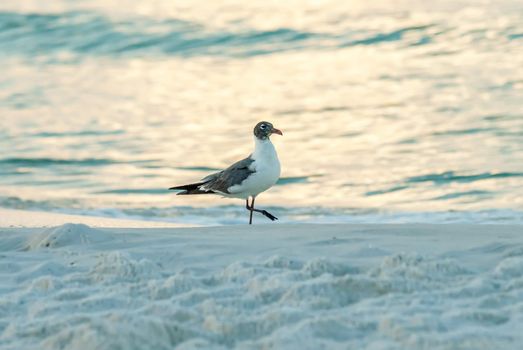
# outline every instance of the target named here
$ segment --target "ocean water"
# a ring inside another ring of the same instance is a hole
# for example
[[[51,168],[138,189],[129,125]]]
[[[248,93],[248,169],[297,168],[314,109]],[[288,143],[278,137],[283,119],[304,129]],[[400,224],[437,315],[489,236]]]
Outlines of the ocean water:
[[[523,2],[515,0],[485,1],[289,1],[282,3],[262,1],[113,1],[99,0],[42,2],[5,0],[0,3],[0,206],[4,207],[203,224],[245,223],[246,215],[242,202],[210,196],[177,197],[166,188],[195,180],[248,155],[252,147],[252,126],[260,120],[268,120],[284,131],[284,137],[273,137],[283,167],[280,184],[258,198],[258,205],[270,210],[283,221],[334,222],[523,222]]]

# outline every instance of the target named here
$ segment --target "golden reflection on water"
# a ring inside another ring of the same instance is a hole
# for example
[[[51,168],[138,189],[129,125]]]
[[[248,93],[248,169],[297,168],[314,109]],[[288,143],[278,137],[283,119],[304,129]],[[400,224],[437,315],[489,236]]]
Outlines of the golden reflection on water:
[[[81,64],[57,64],[41,67],[12,60],[5,78],[15,81],[20,91],[35,89],[41,91],[43,103],[27,109],[0,109],[13,134],[23,134],[32,128],[39,132],[60,133],[83,130],[103,130],[114,133],[87,138],[67,137],[37,139],[31,146],[18,146],[17,152],[43,157],[80,159],[109,158],[122,163],[98,168],[97,173],[84,175],[86,186],[77,195],[109,206],[115,202],[115,195],[102,193],[101,189],[136,188],[164,188],[202,178],[206,172],[179,169],[199,166],[221,168],[248,155],[252,148],[252,126],[260,120],[269,120],[285,132],[283,137],[272,137],[282,160],[283,177],[309,177],[305,182],[276,187],[262,196],[264,204],[296,206],[324,206],[418,210],[473,209],[520,206],[523,202],[518,179],[491,179],[469,183],[456,182],[440,186],[429,186],[425,183],[406,183],[407,179],[425,174],[438,174],[450,171],[466,174],[510,172],[522,171],[520,165],[514,161],[513,153],[521,150],[521,143],[507,143],[506,138],[464,133],[459,130],[522,127],[518,120],[501,121],[494,126],[486,117],[494,115],[511,115],[521,107],[522,90],[516,83],[509,94],[495,88],[513,81],[513,69],[523,66],[523,53],[501,54],[488,49],[499,37],[498,31],[488,32],[481,45],[474,45],[476,18],[485,19],[484,12],[464,9],[431,30],[449,12],[426,12],[418,2],[404,2],[415,9],[408,13],[358,18],[358,14],[371,12],[370,6],[389,11],[393,3],[370,4],[363,2],[324,1],[269,3],[258,1],[239,6],[237,1],[208,2],[203,6],[182,2],[153,1],[139,4],[130,1],[129,8],[141,15],[167,17],[206,23],[211,28],[230,26],[238,17],[244,20],[237,26],[261,29],[289,28],[335,34],[350,27],[358,40],[358,26],[385,31],[410,26],[428,26],[427,33],[434,34],[432,45],[399,46],[395,43],[379,45],[362,45],[332,48],[326,38],[324,50],[300,50],[247,58],[203,57],[108,58],[87,56]],[[127,196],[124,201],[155,206],[184,205],[206,205],[218,201],[213,197],[180,198],[167,194]],[[449,192],[484,192],[485,196],[472,201],[466,196],[444,198]],[[511,22],[511,14],[487,21],[494,29]],[[441,36],[434,35],[464,18],[472,19],[455,30]],[[419,40],[420,32],[406,32],[401,45]],[[45,196],[69,196],[70,187],[59,187]],[[101,2],[86,2],[87,7],[109,9]],[[138,161],[152,161],[152,167],[136,166]],[[31,198],[35,192],[28,186],[24,195]],[[110,8],[109,12],[118,16],[120,10]],[[506,43],[506,50],[513,50],[513,43]],[[23,196],[25,191],[17,188],[16,193]],[[16,192],[7,186],[3,192]]]

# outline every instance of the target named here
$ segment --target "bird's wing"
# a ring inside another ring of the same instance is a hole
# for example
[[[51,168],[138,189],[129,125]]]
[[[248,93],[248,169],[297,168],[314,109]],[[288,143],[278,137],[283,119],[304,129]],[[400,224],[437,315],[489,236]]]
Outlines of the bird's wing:
[[[250,166],[255,161],[250,156],[235,163],[226,169],[222,171],[209,175],[201,180],[204,184],[200,187],[203,190],[208,190],[223,193],[229,193],[228,189],[233,186],[241,184],[245,179],[255,172]]]

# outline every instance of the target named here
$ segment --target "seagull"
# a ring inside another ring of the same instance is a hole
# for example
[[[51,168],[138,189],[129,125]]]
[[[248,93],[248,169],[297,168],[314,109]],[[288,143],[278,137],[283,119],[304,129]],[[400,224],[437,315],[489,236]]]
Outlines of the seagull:
[[[237,198],[246,200],[246,209],[250,211],[249,224],[252,225],[253,212],[259,212],[271,220],[278,220],[275,216],[265,210],[255,209],[254,205],[255,199],[259,194],[269,189],[276,183],[279,178],[281,169],[280,164],[276,150],[270,139],[271,134],[284,135],[279,129],[274,128],[270,122],[260,121],[253,130],[255,147],[253,152],[248,157],[233,164],[224,170],[208,175],[198,182],[185,185],[171,187],[169,190],[182,190],[176,195],[217,194],[229,198]],[[250,204],[249,198],[253,198]]]

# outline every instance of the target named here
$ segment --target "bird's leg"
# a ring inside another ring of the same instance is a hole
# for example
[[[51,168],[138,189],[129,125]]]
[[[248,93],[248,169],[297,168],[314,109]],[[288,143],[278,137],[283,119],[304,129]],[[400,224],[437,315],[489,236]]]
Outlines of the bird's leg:
[[[249,225],[252,225],[252,210],[254,209],[251,204],[251,206],[249,206],[249,197],[247,197],[247,199],[245,201],[245,208],[247,208],[247,210],[251,212],[249,215]],[[252,198],[253,202],[254,202],[254,197]]]
[[[276,220],[278,220],[278,218],[273,215],[265,210],[255,209],[254,207],[254,203],[255,197],[253,197],[250,210],[251,210],[251,219],[252,217],[252,213],[253,211],[258,212],[262,214],[268,218],[273,221]]]
[[[246,199],[246,209],[250,211],[249,225],[253,224],[252,223],[253,211],[254,196],[253,198],[253,202],[251,206],[249,206],[249,198]]]
[[[250,209],[250,219],[249,224],[252,224],[252,220],[254,209],[255,211],[254,206],[255,196],[252,196],[252,199]]]

